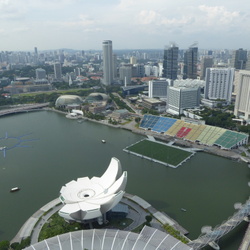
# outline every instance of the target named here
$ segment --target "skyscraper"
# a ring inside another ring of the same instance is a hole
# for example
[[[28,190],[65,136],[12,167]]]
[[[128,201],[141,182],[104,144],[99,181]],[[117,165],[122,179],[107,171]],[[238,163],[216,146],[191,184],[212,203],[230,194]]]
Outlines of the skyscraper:
[[[54,63],[54,78],[58,80],[61,80],[62,76],[61,64],[58,62],[56,63]]]
[[[108,40],[104,40],[102,44],[103,46],[103,84],[106,85],[111,85],[111,84],[113,81],[113,63],[112,46],[112,41]]]
[[[236,69],[246,69],[247,55],[247,50],[243,50],[242,48],[239,49],[234,51],[232,57],[231,63],[231,67],[235,68]]]
[[[249,120],[250,118],[250,71],[242,70],[240,70],[239,73],[238,84],[235,103],[234,114],[237,117],[244,118],[245,120]]]
[[[234,68],[207,68],[206,73],[206,79],[204,95],[205,93],[205,99],[213,100],[217,100],[218,99],[227,101],[229,103],[231,102],[233,86],[234,74]]]
[[[206,73],[206,69],[208,68],[212,68],[213,66],[213,58],[211,57],[203,57],[201,63],[201,74],[200,79],[203,79],[201,80],[205,79]]]
[[[198,52],[198,48],[194,46],[192,46],[185,52],[184,57],[184,64],[183,79],[187,79],[188,78],[193,79],[197,79],[197,64]]]
[[[131,84],[132,72],[132,64],[123,64],[119,69],[120,80],[122,81],[125,86],[125,84],[127,85]]]
[[[171,47],[166,47],[164,51],[163,69],[163,73],[162,76],[166,78],[174,80],[177,79],[178,65],[178,54],[179,48],[173,43],[169,46]]]

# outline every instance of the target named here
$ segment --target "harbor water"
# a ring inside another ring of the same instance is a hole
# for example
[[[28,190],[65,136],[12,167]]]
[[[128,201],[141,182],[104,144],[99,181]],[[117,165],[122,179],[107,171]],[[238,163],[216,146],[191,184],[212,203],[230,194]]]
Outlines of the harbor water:
[[[11,240],[26,220],[37,210],[45,204],[58,197],[62,185],[79,177],[90,176],[101,176],[107,168],[112,157],[117,157],[121,162],[123,169],[128,171],[128,180],[126,192],[140,196],[157,209],[166,213],[189,231],[189,239],[196,239],[200,234],[202,226],[209,225],[213,227],[225,220],[235,212],[234,203],[239,202],[243,203],[248,199],[250,191],[248,184],[250,177],[250,170],[245,163],[238,162],[201,152],[197,153],[180,167],[175,169],[123,152],[124,148],[144,138],[144,136],[125,130],[114,128],[89,121],[80,122],[76,120],[67,119],[64,115],[49,111],[41,111],[14,115],[0,118],[0,147],[7,147],[7,151],[0,151],[0,240]],[[237,249],[245,232],[248,223],[244,222],[226,238],[219,241],[220,249]],[[19,187],[20,191],[14,193],[9,190],[14,187]],[[107,143],[102,143],[103,139]]]

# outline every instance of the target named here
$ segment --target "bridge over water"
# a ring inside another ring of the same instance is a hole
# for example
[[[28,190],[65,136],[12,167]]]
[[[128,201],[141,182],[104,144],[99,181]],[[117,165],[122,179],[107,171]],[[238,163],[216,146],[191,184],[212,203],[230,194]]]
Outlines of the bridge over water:
[[[221,223],[223,224],[217,225],[212,231],[212,228],[207,226],[202,228],[202,234],[196,239],[189,243],[187,244],[190,246],[194,249],[200,249],[206,246],[207,245],[209,245],[215,249],[220,249],[217,243],[215,242],[217,241],[222,237],[232,230],[237,226],[244,220],[248,221],[248,217],[250,213],[250,197],[246,202],[246,203],[242,205],[240,204],[235,204],[235,208],[239,210],[233,214],[234,215],[230,217],[225,221]]]
[[[3,110],[0,111],[0,117],[6,115],[17,113],[26,112],[37,110],[38,110],[45,107],[49,105],[49,102],[45,103],[39,104],[26,104],[21,106],[17,106],[14,108],[7,109]]]

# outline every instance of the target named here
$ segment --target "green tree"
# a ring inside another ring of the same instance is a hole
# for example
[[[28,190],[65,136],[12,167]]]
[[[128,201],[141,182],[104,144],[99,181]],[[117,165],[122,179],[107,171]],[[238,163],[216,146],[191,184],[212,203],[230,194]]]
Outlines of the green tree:
[[[8,250],[10,245],[10,242],[6,240],[2,241],[0,243],[0,250]]]

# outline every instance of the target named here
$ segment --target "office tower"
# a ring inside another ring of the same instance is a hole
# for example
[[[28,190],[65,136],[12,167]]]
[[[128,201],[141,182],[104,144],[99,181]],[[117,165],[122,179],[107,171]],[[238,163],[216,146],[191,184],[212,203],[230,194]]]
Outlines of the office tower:
[[[117,77],[117,55],[115,54],[113,54],[113,79],[116,79]]]
[[[144,68],[145,72],[145,76],[149,76],[152,75],[152,66],[150,65],[145,65]]]
[[[122,65],[119,69],[119,77],[120,75],[119,79],[123,82],[124,85],[129,85],[131,84],[132,72],[132,65],[130,64],[126,64]]]
[[[133,57],[130,57],[130,64],[134,65],[135,64],[137,63],[137,58],[135,56],[131,56]]]
[[[166,80],[151,80],[150,82],[149,80],[148,91],[148,97],[151,98],[167,98],[167,87],[169,86],[169,82]]]
[[[198,108],[200,104],[200,87],[190,88],[169,86],[167,92],[167,112],[170,113],[174,115],[178,115],[182,114],[185,109],[192,108]]]
[[[78,67],[74,69],[75,75],[76,76],[80,76],[81,74],[81,68]]]
[[[246,69],[247,55],[247,50],[243,50],[242,48],[239,49],[234,51],[232,57],[231,63],[230,66],[236,69]]]
[[[144,64],[135,64],[137,65],[133,65],[132,70],[132,77],[144,77],[145,75],[145,71]]]
[[[61,64],[58,62],[56,63],[54,63],[54,78],[57,80],[61,80],[62,76]]]
[[[39,68],[35,70],[36,74],[36,80],[46,79],[46,71],[44,70],[45,69]]]
[[[238,80],[236,98],[235,102],[234,115],[237,117],[242,118],[246,120],[249,120],[250,118],[250,71],[242,70],[239,71],[239,76]]]
[[[102,42],[103,48],[103,84],[106,85],[111,85],[111,84],[113,81],[113,64],[112,47],[112,41],[108,40],[106,40]]]
[[[179,48],[173,43],[168,47],[166,47],[164,51],[163,68],[163,72],[162,76],[166,78],[174,80],[177,79],[178,65],[178,56]]]
[[[157,66],[152,66],[152,75],[156,77],[159,77],[159,67]]]
[[[205,99],[214,100],[218,100],[218,99],[227,101],[227,103],[231,103],[233,85],[234,77],[234,68],[207,68],[206,73],[205,89],[204,94]]]
[[[37,47],[34,47],[34,52],[36,56],[38,55],[38,51]]]
[[[184,64],[183,75],[183,79],[188,79],[186,78],[195,79],[197,78],[197,64],[198,52],[198,48],[193,45],[184,53]]]
[[[246,65],[245,69],[249,71],[250,69],[250,54],[249,52],[247,59]]]
[[[213,58],[209,57],[203,57],[201,63],[201,74],[200,78],[201,80],[205,79],[206,73],[206,69],[208,68],[212,68],[213,66]]]

